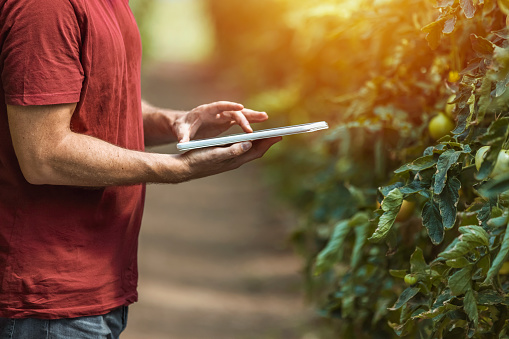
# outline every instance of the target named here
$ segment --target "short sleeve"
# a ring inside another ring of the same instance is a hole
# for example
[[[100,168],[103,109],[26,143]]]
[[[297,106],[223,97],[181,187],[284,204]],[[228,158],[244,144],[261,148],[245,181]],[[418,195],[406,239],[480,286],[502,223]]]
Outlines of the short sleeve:
[[[81,39],[78,17],[72,4],[67,0],[17,0],[6,2],[4,7],[0,11],[0,18],[3,22],[0,33],[3,41],[0,52],[1,73],[2,85],[4,90],[6,103],[12,105],[42,105],[79,102],[84,75],[80,59]]]

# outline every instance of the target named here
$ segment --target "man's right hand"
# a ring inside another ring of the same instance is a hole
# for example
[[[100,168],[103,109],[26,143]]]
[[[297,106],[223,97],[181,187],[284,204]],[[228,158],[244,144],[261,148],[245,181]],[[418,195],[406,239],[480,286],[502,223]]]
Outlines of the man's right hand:
[[[180,159],[186,164],[186,168],[188,172],[188,180],[200,178],[224,172],[235,169],[246,163],[259,158],[263,156],[271,146],[280,141],[282,137],[276,137],[249,142],[245,142],[234,144],[228,147],[214,147],[190,151],[179,156]]]

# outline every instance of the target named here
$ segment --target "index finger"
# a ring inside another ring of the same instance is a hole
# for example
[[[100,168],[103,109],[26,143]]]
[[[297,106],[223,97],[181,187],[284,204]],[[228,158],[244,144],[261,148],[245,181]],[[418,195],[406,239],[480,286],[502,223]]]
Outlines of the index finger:
[[[219,101],[213,103],[207,104],[202,106],[205,110],[207,113],[214,114],[220,113],[224,111],[239,111],[245,108],[244,107],[244,106],[238,103],[231,102],[227,101]]]
[[[242,111],[230,111],[228,112],[223,112],[222,115],[231,119],[235,121],[244,131],[245,132],[250,133],[254,132],[250,125],[250,123]]]

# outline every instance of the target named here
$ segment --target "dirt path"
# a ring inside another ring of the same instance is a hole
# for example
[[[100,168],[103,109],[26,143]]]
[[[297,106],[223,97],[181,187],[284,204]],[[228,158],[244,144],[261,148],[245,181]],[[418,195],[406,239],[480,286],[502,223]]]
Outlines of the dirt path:
[[[304,305],[300,289],[301,279],[299,273],[301,262],[287,246],[287,231],[283,220],[271,206],[268,189],[261,184],[259,169],[255,163],[235,171],[174,186],[155,185],[149,186],[140,242],[139,260],[140,274],[139,289],[140,301],[130,308],[129,325],[122,339],[194,339],[303,338],[312,313]],[[156,104],[185,109],[217,99],[236,99],[219,91],[216,86],[212,91],[209,79],[199,72],[170,69],[147,73],[144,83],[145,97]],[[157,149],[153,151],[173,152],[171,147]]]

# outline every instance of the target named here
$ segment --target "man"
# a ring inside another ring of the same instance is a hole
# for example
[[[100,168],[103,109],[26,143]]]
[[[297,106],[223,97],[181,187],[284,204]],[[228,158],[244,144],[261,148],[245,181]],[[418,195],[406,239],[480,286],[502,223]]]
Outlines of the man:
[[[241,104],[222,102],[201,106],[189,112],[179,112],[155,108],[141,101],[140,90],[141,47],[138,30],[126,0],[0,0],[0,338],[116,338],[126,325],[127,306],[137,300],[137,242],[144,200],[145,183],[177,183],[230,170],[263,155],[279,138],[190,152],[178,155],[144,153],[144,146],[214,136],[237,124],[246,132],[251,132],[250,123],[267,120],[267,114],[246,109]]]

